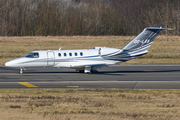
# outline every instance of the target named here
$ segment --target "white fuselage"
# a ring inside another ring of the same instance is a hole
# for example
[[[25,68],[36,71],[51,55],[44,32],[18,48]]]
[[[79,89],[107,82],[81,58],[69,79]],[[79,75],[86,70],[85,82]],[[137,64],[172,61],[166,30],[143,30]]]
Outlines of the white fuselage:
[[[101,66],[106,66],[106,65],[119,63],[120,61],[104,59],[101,55],[111,53],[118,51],[120,51],[120,49],[112,48],[100,47],[96,47],[93,49],[86,49],[68,50],[57,50],[39,51],[34,51],[30,53],[37,53],[38,55],[38,57],[32,57],[34,56],[26,57],[26,56],[21,58],[15,59],[6,63],[5,65],[7,66],[14,67],[38,67],[42,66],[47,67],[45,66],[59,67],[63,67],[79,69],[84,69],[85,66],[93,66],[97,67],[98,65]]]

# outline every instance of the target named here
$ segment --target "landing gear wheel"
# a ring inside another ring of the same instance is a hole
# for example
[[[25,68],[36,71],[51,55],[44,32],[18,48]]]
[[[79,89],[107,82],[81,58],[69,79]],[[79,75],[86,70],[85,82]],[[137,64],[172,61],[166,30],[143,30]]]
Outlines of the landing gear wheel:
[[[20,71],[20,74],[23,74],[23,69],[21,67]]]
[[[84,73],[84,70],[79,70],[79,73]]]

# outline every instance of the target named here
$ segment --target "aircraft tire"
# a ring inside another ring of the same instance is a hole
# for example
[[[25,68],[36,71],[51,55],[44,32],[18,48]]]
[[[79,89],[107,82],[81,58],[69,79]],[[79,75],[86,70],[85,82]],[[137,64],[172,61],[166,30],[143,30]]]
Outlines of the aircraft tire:
[[[79,70],[79,73],[84,73],[84,70]]]
[[[23,69],[21,67],[20,71],[20,74],[23,74]]]

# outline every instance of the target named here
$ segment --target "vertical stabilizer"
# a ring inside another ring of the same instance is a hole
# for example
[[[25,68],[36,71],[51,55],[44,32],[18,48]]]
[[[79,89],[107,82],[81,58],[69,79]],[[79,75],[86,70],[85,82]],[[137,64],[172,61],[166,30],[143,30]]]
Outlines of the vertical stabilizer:
[[[122,61],[126,61],[137,57],[148,53],[148,50],[151,45],[158,34],[161,30],[172,30],[172,29],[160,27],[146,27],[141,33],[126,45],[125,47],[118,51],[110,53],[103,55],[101,56],[105,58],[103,59],[117,60]]]
[[[121,50],[123,50],[127,52],[138,51],[142,49],[144,50],[148,50],[148,49],[151,45],[158,34],[161,30],[169,30],[171,29],[160,27],[146,27],[142,32],[129,43]]]

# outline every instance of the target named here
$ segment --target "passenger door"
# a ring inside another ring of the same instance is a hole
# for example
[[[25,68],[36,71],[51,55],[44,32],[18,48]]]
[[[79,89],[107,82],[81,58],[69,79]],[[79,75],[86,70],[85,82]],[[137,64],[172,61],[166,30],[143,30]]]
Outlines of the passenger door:
[[[55,56],[53,51],[48,51],[47,54],[47,65],[49,66],[53,66],[55,62]]]

